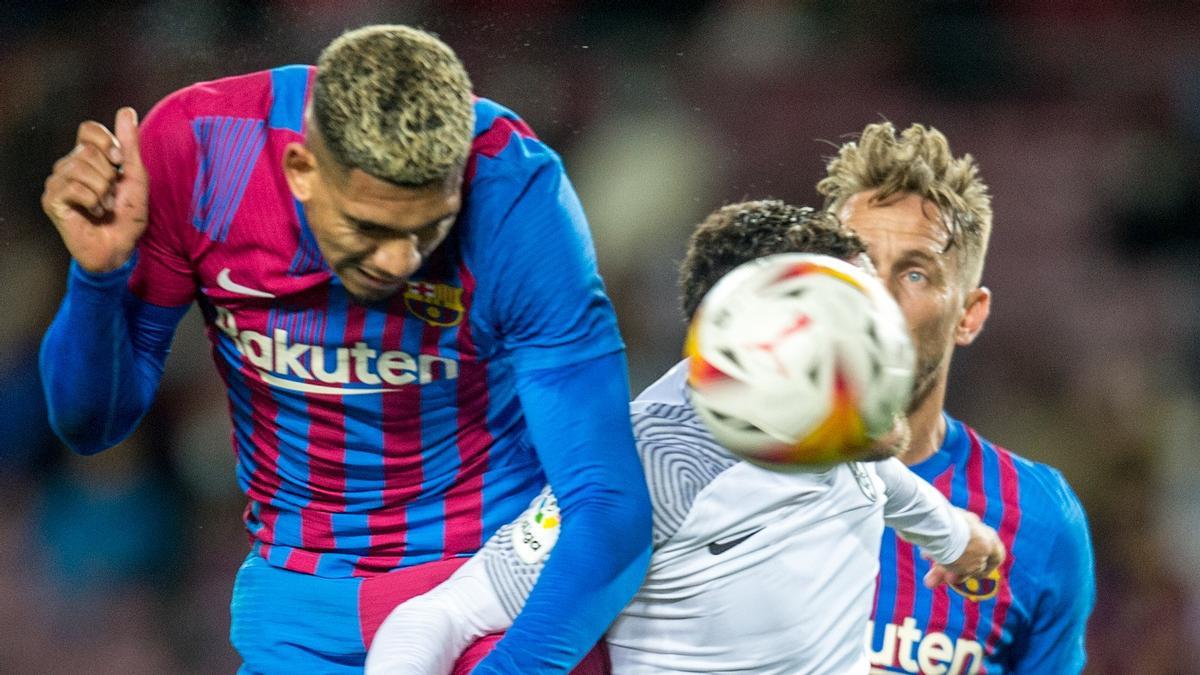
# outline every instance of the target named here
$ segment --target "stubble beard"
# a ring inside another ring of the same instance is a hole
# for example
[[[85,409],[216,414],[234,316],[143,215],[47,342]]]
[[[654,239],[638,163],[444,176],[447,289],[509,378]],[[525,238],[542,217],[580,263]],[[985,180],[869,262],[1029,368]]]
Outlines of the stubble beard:
[[[918,358],[910,400],[905,413],[910,416],[919,409],[933,393],[936,387],[943,364],[943,357],[927,357],[921,354]]]

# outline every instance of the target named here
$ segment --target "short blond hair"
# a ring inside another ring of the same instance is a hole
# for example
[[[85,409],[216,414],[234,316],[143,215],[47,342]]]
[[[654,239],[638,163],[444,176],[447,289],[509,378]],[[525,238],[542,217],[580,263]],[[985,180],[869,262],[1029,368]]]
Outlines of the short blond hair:
[[[914,124],[898,135],[890,121],[867,125],[858,140],[841,144],[837,155],[828,161],[826,177],[817,184],[817,191],[826,197],[825,207],[836,213],[855,193],[877,190],[871,201],[878,202],[901,193],[916,194],[936,205],[949,230],[950,238],[949,247],[960,246],[963,253],[960,263],[969,288],[980,284],[992,223],[991,195],[979,175],[979,168],[972,156],[953,157],[946,137],[935,128]]]
[[[331,43],[320,55],[312,102],[315,121],[326,148],[337,162],[348,168],[355,168],[399,186],[422,186],[445,180],[465,165],[473,136],[474,118],[471,84],[462,63],[448,45],[429,33],[403,25],[373,25],[346,32]]]

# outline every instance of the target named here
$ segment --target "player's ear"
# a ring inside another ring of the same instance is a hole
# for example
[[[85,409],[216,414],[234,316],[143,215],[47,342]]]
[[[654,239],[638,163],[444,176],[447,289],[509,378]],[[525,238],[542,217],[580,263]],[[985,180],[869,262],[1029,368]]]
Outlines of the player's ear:
[[[964,311],[955,329],[955,342],[957,346],[967,346],[971,344],[982,330],[990,313],[991,293],[988,288],[980,286],[967,293]]]
[[[311,197],[318,177],[317,168],[317,159],[313,152],[299,142],[290,142],[285,148],[283,160],[283,168],[285,176],[294,197],[301,202],[307,202]]]

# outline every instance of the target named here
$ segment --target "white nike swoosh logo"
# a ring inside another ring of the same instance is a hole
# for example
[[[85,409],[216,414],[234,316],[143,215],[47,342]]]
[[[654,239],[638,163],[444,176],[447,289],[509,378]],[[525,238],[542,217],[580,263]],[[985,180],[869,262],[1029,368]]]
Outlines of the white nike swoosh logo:
[[[230,277],[231,272],[230,268],[224,268],[219,273],[217,277],[217,285],[222,289],[233,293],[255,297],[266,298],[275,298],[274,294],[268,292],[247,287],[234,282]]]
[[[360,395],[385,393],[399,390],[394,388],[355,388],[319,385],[305,382],[299,382],[278,377],[259,369],[259,375],[264,382],[274,386],[299,392],[338,395]]]

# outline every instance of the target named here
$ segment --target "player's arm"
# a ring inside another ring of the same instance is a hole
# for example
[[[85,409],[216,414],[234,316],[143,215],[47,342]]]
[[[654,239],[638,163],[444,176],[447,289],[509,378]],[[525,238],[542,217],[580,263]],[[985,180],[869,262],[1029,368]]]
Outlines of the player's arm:
[[[157,204],[151,204],[147,163],[157,167],[171,156],[165,149],[144,165],[143,159],[148,127],[150,153],[159,151],[163,123],[153,114],[139,130],[136,112],[128,108],[118,111],[114,133],[94,121],[80,124],[74,150],[57,162],[45,186],[42,203],[72,257],[66,296],[43,340],[39,360],[50,423],[62,440],[75,451],[89,455],[116,444],[133,430],[153,399],[175,328],[186,311],[189,294],[179,304],[152,304],[129,292],[130,278],[137,266],[153,267],[160,253],[146,235],[148,221],[169,213],[172,202],[166,189],[156,189]],[[191,289],[190,275],[182,279],[160,279],[160,286]]]
[[[1080,673],[1086,661],[1085,640],[1086,625],[1095,601],[1095,580],[1093,552],[1085,512],[1075,495],[1058,471],[1050,470],[1060,515],[1052,537],[1040,550],[1046,557],[1039,569],[1041,587],[1033,609],[1032,621],[1024,638],[1017,641],[1018,651],[1010,666],[1014,673]]]
[[[431,591],[402,603],[393,610],[375,633],[366,658],[366,675],[417,673],[444,675],[451,672],[456,661],[470,644],[486,635],[507,630],[523,607],[553,549],[561,524],[557,503],[548,486],[516,520],[500,528],[477,554]]]
[[[981,522],[975,514],[956,508],[936,489],[912,472],[897,459],[893,458],[876,463],[877,472],[885,486],[886,498],[884,512],[885,522],[907,541],[921,547],[923,554],[936,563],[925,577],[925,584],[930,587],[943,583],[957,583],[968,577],[985,576],[1001,564],[1007,553],[994,530]]]
[[[547,560],[551,557],[563,522],[560,509],[548,486],[516,520],[500,528],[476,554],[444,582],[427,593],[400,604],[387,617],[375,634],[366,659],[366,675],[409,673],[444,675],[451,672],[456,660],[469,645],[483,636],[507,630],[521,611]],[[727,453],[701,439],[694,445],[681,446],[669,441],[638,441],[653,506],[653,528],[655,547],[669,540],[682,525],[695,498],[720,467]],[[663,461],[648,461],[650,457],[667,458]]]
[[[582,659],[637,590],[647,568],[651,543],[651,508],[629,421],[626,364],[613,310],[603,291],[581,206],[555,155],[533,139],[520,139],[506,150],[512,160],[536,163],[536,168],[508,191],[520,194],[514,204],[488,203],[487,192],[477,184],[472,187],[473,208],[495,209],[505,214],[487,244],[487,270],[481,270],[475,305],[486,307],[483,319],[510,351],[523,413],[537,454],[562,510],[565,522],[553,555],[512,627],[475,672],[564,672]]]

